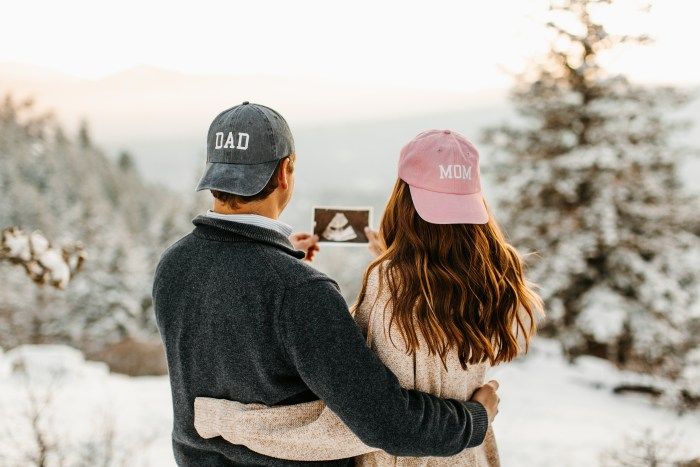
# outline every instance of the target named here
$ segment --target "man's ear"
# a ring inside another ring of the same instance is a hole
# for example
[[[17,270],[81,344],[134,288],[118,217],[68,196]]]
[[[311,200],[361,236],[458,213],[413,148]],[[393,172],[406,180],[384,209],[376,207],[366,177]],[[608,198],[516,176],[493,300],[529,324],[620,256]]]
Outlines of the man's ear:
[[[289,170],[290,158],[286,158],[282,160],[280,168],[278,172],[278,183],[279,187],[286,190],[289,186],[289,174],[290,176]]]

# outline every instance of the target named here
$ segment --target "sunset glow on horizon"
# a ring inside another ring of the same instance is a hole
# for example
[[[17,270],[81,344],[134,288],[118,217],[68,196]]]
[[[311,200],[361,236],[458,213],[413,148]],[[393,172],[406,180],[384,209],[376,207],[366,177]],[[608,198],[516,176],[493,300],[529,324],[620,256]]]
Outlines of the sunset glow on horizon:
[[[0,41],[11,45],[0,50],[0,61],[39,66],[82,78],[96,79],[141,64],[197,74],[266,74],[282,76],[304,76],[358,84],[391,85],[422,89],[462,91],[508,87],[511,81],[508,71],[518,71],[527,61],[545,51],[549,40],[543,26],[547,18],[547,1],[504,0],[473,2],[436,1],[429,4],[361,1],[342,6],[332,2],[234,2],[206,1],[181,7],[169,2],[94,2],[84,1],[54,2],[32,0],[4,5],[5,23],[0,31]],[[648,13],[640,12],[641,1],[620,0],[611,8],[601,7],[601,17],[613,32],[650,34],[656,42],[646,47],[625,47],[610,54],[606,63],[612,70],[626,72],[634,81],[686,84],[700,83],[700,70],[682,51],[689,44],[700,42],[700,33],[694,22],[700,12],[700,3],[675,0],[656,2]]]

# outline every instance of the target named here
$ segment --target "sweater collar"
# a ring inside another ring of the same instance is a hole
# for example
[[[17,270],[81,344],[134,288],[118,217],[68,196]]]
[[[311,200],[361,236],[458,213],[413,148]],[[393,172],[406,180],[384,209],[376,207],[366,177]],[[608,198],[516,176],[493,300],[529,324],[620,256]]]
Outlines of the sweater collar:
[[[218,241],[245,241],[245,240],[268,244],[274,246],[299,259],[304,258],[305,252],[295,249],[287,237],[277,231],[249,224],[237,222],[199,215],[192,221],[195,226],[195,235]]]
[[[208,217],[217,218],[223,220],[255,225],[265,228],[276,230],[286,237],[289,237],[293,232],[292,227],[287,224],[275,219],[255,214],[223,214],[208,210],[204,215]]]

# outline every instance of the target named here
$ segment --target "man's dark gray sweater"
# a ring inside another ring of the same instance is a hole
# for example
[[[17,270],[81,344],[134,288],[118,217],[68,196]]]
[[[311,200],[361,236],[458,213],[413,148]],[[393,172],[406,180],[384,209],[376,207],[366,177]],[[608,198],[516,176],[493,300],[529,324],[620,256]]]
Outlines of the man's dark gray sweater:
[[[166,349],[174,409],[173,446],[177,464],[189,466],[248,465],[300,465],[308,463],[284,461],[257,454],[242,446],[229,444],[221,438],[201,439],[193,427],[193,398],[201,396],[272,405],[292,404],[321,398],[364,443],[395,455],[414,456],[448,456],[482,443],[488,424],[486,412],[480,403],[445,400],[417,391],[401,389],[397,379],[365,344],[365,340],[352,318],[335,282],[300,260],[305,254],[294,249],[286,237],[275,231],[250,225],[199,216],[194,220],[195,230],[164,251],[156,270],[153,295],[158,326]],[[325,462],[329,465],[352,465],[352,460]]]

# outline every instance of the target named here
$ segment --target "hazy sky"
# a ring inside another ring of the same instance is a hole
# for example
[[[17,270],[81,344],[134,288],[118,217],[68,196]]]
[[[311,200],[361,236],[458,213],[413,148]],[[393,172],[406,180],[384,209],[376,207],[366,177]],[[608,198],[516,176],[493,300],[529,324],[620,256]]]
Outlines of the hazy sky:
[[[419,88],[467,91],[477,89],[506,87],[510,81],[503,69],[517,70],[528,58],[543,51],[547,40],[542,28],[547,2],[540,0],[420,1],[275,1],[202,1],[190,2],[162,1],[47,1],[3,1],[0,34],[0,60],[44,66],[81,77],[96,78],[140,64],[153,65],[192,73],[265,74],[305,76],[351,82],[398,85]],[[700,13],[700,2],[687,0],[657,0],[648,14],[639,13],[635,0],[622,0],[605,16],[614,30],[650,33],[658,42],[643,49],[622,49],[607,59],[612,66],[629,73],[635,80],[647,82],[700,83],[700,68],[695,59],[695,46],[700,43],[700,30],[696,23]]]

